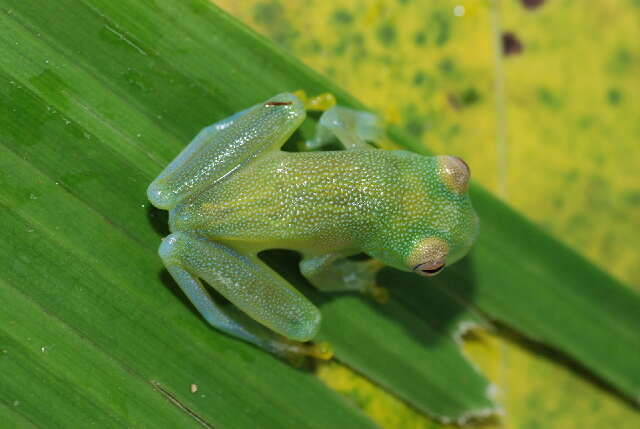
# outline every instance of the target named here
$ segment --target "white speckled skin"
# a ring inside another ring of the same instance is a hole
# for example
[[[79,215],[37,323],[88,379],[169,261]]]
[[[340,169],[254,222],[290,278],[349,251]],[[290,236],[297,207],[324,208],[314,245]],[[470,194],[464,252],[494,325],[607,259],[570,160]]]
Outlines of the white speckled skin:
[[[171,235],[161,244],[160,253],[169,271],[204,317],[216,327],[279,354],[296,353],[319,354],[316,349],[295,344],[313,338],[320,322],[320,312],[290,285],[257,258],[258,251],[273,248],[286,248],[304,253],[300,271],[314,284],[323,290],[372,290],[375,272],[370,262],[344,261],[342,257],[362,252],[387,265],[425,275],[435,274],[446,264],[453,263],[468,251],[477,233],[478,221],[467,194],[468,166],[456,157],[426,157],[403,151],[374,150],[363,141],[376,134],[373,115],[336,106],[324,113],[319,126],[318,137],[311,142],[314,147],[321,146],[332,133],[351,150],[292,153],[279,150],[305,117],[304,105],[296,96],[284,93],[203,130],[148,188],[149,199],[158,207],[170,210]],[[250,317],[217,305],[198,280],[203,279]]]

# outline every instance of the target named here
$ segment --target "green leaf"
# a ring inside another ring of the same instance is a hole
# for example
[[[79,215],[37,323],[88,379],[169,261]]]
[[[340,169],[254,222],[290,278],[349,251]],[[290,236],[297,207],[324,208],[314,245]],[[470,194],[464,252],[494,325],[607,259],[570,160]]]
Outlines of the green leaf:
[[[65,427],[131,425],[138,427],[196,427],[199,420],[215,427],[253,427],[256,419],[268,426],[324,427],[322,423],[373,427],[368,421],[309,374],[296,370],[256,349],[221,335],[216,335],[164,285],[155,253],[123,231],[110,220],[72,194],[66,183],[46,175],[10,151],[4,145],[0,148],[3,193],[0,197],[0,218],[7,232],[0,250],[0,257],[3,262],[2,301],[8,310],[2,313],[0,368],[4,374],[11,374],[0,385],[0,400],[37,425]],[[47,129],[47,141],[60,145],[73,136],[65,133],[67,127],[64,123],[57,134],[52,126]],[[105,166],[101,174],[128,174]],[[197,395],[190,393],[190,384],[198,385]]]
[[[634,402],[640,402],[640,338],[637,332],[640,322],[640,298],[638,294],[600,270],[503,204],[499,203],[476,186],[471,192],[480,216],[492,221],[484,222],[481,237],[470,256],[473,267],[473,276],[459,277],[450,283],[451,291],[462,298],[466,288],[475,289],[472,303],[484,312],[535,340],[551,346],[557,350],[570,356],[615,387]]]
[[[129,426],[146,427],[230,427],[300,427],[374,427],[368,419],[311,375],[241,342],[226,337],[209,328],[184,302],[164,273],[155,251],[161,235],[154,230],[156,211],[149,211],[144,192],[147,184],[197,128],[212,120],[204,106],[225,106],[209,97],[214,90],[193,77],[188,78],[155,53],[142,54],[132,35],[122,33],[113,42],[110,31],[124,31],[93,4],[73,2],[37,5],[20,2],[1,7],[0,62],[0,213],[4,234],[0,247],[1,277],[0,373],[5,374],[0,385],[0,401],[10,420],[24,420],[43,427]],[[160,26],[162,14],[151,9],[136,14],[134,1],[126,13],[142,26]],[[234,31],[235,24],[218,17],[221,33]],[[170,40],[188,40],[192,35],[176,29]],[[188,57],[202,59],[201,70],[206,74],[205,55],[198,51]],[[63,10],[65,19],[48,21]],[[190,393],[191,383],[198,386],[198,392]],[[184,45],[173,46],[177,56]],[[210,13],[204,25],[216,17]]]
[[[23,362],[31,367],[15,379],[16,385],[0,391],[5,404],[19,403],[15,409],[37,422],[131,422],[153,426],[174,416],[176,426],[186,415],[218,427],[246,427],[258,420],[265,426],[354,427],[371,425],[362,414],[308,373],[293,368],[252,347],[209,328],[191,308],[162,268],[156,251],[160,236],[166,235],[166,213],[148,207],[145,190],[150,181],[202,127],[280,91],[304,88],[312,93],[330,89],[325,82],[206,3],[157,2],[157,10],[131,1],[128,7],[97,1],[80,4],[70,2],[51,5],[13,4],[0,15],[3,27],[0,64],[2,178],[0,200],[7,237],[0,248],[2,260],[8,262],[1,273],[9,307],[18,307],[22,298],[34,304],[24,315],[32,324],[20,323],[11,310],[5,317],[24,328],[7,350],[6,369],[12,371],[18,349],[28,348],[38,319],[47,316],[62,329],[38,341],[36,352]],[[421,315],[412,315],[393,302],[385,311],[396,313],[389,317],[359,300],[348,297],[335,299],[336,312],[328,302],[326,318],[343,314],[324,328],[330,333],[332,323],[344,323],[354,336],[327,335],[339,349],[338,355],[421,409],[439,415],[455,417],[492,406],[486,395],[487,382],[464,360],[442,326],[430,327]],[[35,379],[63,377],[45,405],[28,400]],[[134,416],[121,403],[141,401],[150,416]],[[414,333],[439,337],[444,346],[432,351]],[[82,375],[96,367],[95,383],[104,389],[87,389]],[[131,384],[131,400],[117,392],[123,377]],[[447,392],[448,369],[460,383],[456,391]],[[44,373],[36,371],[44,357],[55,361]],[[65,407],[71,397],[83,398],[83,406]],[[65,9],[65,19],[51,23],[49,17]],[[357,366],[366,355],[379,356],[368,365]],[[370,325],[380,328],[358,338],[356,330],[366,331]],[[362,318],[348,322],[349,311],[358,311]],[[84,370],[68,354],[90,363]],[[197,394],[189,393],[191,383],[199,386]],[[432,368],[444,368],[436,378]],[[348,343],[363,356],[347,349]],[[411,324],[411,333],[400,322]],[[399,342],[387,337],[391,331]]]
[[[640,403],[640,337],[637,333],[640,322],[640,295],[596,267],[477,185],[471,187],[471,196],[482,222],[481,232],[478,241],[466,259],[468,266],[456,265],[438,277],[446,286],[445,290],[467,305],[478,308],[481,312],[538,342],[550,346],[558,352],[566,354],[612,385],[633,402]],[[426,153],[425,149],[418,148],[400,132],[395,131],[395,140],[406,147]]]
[[[379,285],[390,289],[391,301],[381,305],[359,296],[321,294],[305,286],[306,282],[297,271],[297,264],[286,263],[286,259],[269,257],[267,261],[289,280],[300,288],[320,306],[323,316],[322,328],[317,338],[331,342],[339,360],[383,386],[421,411],[442,421],[455,420],[462,423],[473,417],[490,415],[497,410],[489,397],[490,385],[469,363],[460,353],[459,342],[462,334],[472,327],[488,326],[483,317],[468,310],[449,296],[413,274],[386,269],[378,276]]]
[[[344,105],[357,102],[205,2],[109,2],[96,0],[79,3],[67,0],[48,4],[3,1],[0,9],[0,65],[0,214],[6,233],[0,248],[2,301],[11,310],[2,315],[0,369],[17,375],[0,386],[0,402],[13,420],[49,426],[92,423],[158,427],[208,424],[218,427],[312,427],[368,427],[372,423],[307,372],[297,370],[252,347],[210,330],[190,308],[164,273],[155,252],[160,236],[166,235],[166,215],[147,206],[145,186],[200,128],[280,91],[303,88],[310,93],[332,90]],[[632,328],[638,326],[638,298],[551,239],[477,187],[472,195],[483,220],[483,231],[476,250],[466,262],[434,282],[410,279],[393,272],[383,273],[383,284],[416,282],[396,288],[391,304],[381,308],[352,296],[320,297],[325,319],[321,336],[336,344],[337,357],[423,411],[454,418],[492,407],[485,395],[487,383],[462,360],[450,335],[461,320],[482,323],[483,318],[458,303],[463,301],[575,357],[632,397],[638,393],[637,338],[631,338]],[[277,260],[293,279],[292,258],[280,255]],[[455,300],[440,290],[446,288],[456,294]],[[619,357],[606,356],[606,350],[617,350]],[[189,393],[190,384],[198,384],[198,393]],[[408,146],[411,142],[396,135],[398,141]]]
[[[402,2],[391,0],[346,3],[338,0],[308,3],[295,0],[213,0],[249,26],[266,35],[313,68],[324,73],[411,135],[412,148],[427,147],[435,152],[461,155],[470,165],[475,179],[489,189],[508,190],[500,194],[514,207],[600,267],[638,290],[640,269],[637,259],[638,179],[634,172],[638,159],[640,129],[636,120],[640,98],[627,96],[640,91],[639,60],[634,44],[638,37],[639,2],[620,0],[593,3],[588,11],[577,1],[541,2],[534,8],[521,1],[499,2],[464,2],[461,17],[454,13],[460,1]],[[546,427],[620,427],[637,417],[632,406],[588,375],[560,353],[500,330],[497,337],[476,332],[464,348],[481,367],[504,392],[497,398],[507,417],[494,425],[520,427],[537,424]],[[343,376],[345,369],[321,371],[322,378],[358,400],[377,421],[392,428],[421,424],[397,420],[397,406],[385,407],[383,395]],[[501,57],[500,33],[509,32],[524,48],[520,54]],[[625,358],[639,354],[626,344]],[[602,32],[603,19],[614,31]],[[566,319],[571,320],[571,310],[563,308]],[[503,290],[487,283],[499,295]],[[505,80],[503,88],[495,82]]]

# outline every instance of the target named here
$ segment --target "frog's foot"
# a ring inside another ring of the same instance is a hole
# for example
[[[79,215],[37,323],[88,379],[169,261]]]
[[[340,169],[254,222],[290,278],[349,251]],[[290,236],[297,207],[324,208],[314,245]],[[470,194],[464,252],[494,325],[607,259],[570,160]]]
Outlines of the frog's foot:
[[[330,360],[334,354],[332,346],[327,342],[321,342],[317,343],[302,343],[288,344],[280,350],[275,351],[275,353],[283,357],[295,366],[300,366],[306,357],[309,357],[321,360]]]
[[[371,298],[379,304],[385,304],[389,301],[390,295],[388,289],[377,285],[378,284],[373,284],[364,294],[371,296]]]
[[[343,145],[346,150],[367,150],[375,148],[366,142],[379,142],[384,140],[385,135],[382,123],[377,115],[367,112],[348,108],[340,106],[334,106],[323,113],[318,122],[314,138],[304,143],[304,149],[309,150],[319,150],[323,147],[334,142],[336,138]]]
[[[331,93],[323,93],[313,97],[308,97],[304,90],[297,90],[292,93],[301,100],[306,110],[317,111],[326,111],[335,106],[336,104],[336,100],[335,96]]]
[[[371,297],[381,304],[388,300],[389,295],[387,290],[377,285],[375,281],[376,274],[384,265],[375,260],[359,261],[353,261],[336,254],[329,254],[313,257],[305,257],[300,263],[300,271],[315,287],[325,292],[357,291]]]
[[[330,358],[330,351],[321,344],[307,344],[302,342],[310,340],[318,330],[320,321],[320,311],[294,288],[257,258],[240,254],[227,246],[208,240],[193,233],[176,232],[165,238],[158,251],[168,271],[199,312],[211,325],[228,334],[242,339],[285,358],[298,354],[326,359]],[[220,306],[199,279],[204,280],[235,306]]]

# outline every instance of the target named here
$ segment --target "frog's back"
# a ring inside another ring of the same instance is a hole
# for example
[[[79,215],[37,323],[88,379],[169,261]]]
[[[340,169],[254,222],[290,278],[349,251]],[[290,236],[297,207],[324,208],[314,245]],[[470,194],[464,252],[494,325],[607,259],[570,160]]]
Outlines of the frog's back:
[[[366,150],[361,151],[306,152],[302,153],[274,152],[251,162],[223,180],[182,204],[172,215],[172,228],[196,230],[218,240],[231,240],[255,243],[258,248],[278,247],[320,252],[353,246],[368,233],[373,231],[380,216],[384,216],[402,193],[402,173],[414,163],[418,163],[421,157],[401,151]]]

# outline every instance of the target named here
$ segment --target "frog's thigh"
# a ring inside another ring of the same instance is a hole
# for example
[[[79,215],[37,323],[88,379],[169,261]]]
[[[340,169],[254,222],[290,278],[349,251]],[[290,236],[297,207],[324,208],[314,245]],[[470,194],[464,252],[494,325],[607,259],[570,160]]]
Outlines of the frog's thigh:
[[[264,327],[230,306],[221,307],[210,295],[197,277],[182,267],[179,262],[171,260],[173,243],[170,238],[165,241],[165,245],[163,250],[166,268],[195,307],[208,323],[227,334],[237,337],[273,352],[278,352],[286,348],[278,345],[282,342],[286,342],[285,338],[278,335]]]
[[[306,142],[307,148],[311,150],[318,149],[332,140],[334,136],[344,145],[345,149],[350,150],[372,149],[372,147],[365,142],[368,141],[379,141],[383,136],[383,131],[378,117],[371,113],[352,109],[340,106],[335,106],[323,113],[317,125],[316,134],[312,140]]]
[[[247,161],[269,150],[278,150],[301,124],[306,115],[302,102],[292,94],[283,93],[212,126],[204,129],[165,169],[150,185],[147,192],[149,200],[158,208],[169,209],[173,207],[186,197],[200,191],[233,171]]]
[[[197,308],[208,320],[213,319],[217,322],[213,324],[224,330],[228,321],[218,314],[220,310],[211,306],[211,298],[197,281],[196,276],[204,280],[241,310],[255,320],[274,331],[292,340],[303,341],[311,339],[316,333],[319,327],[321,315],[318,309],[293,287],[258,259],[242,255],[228,247],[191,233],[175,233],[166,238],[162,244],[159,252],[166,266]],[[245,334],[235,332],[235,334],[251,341]]]

